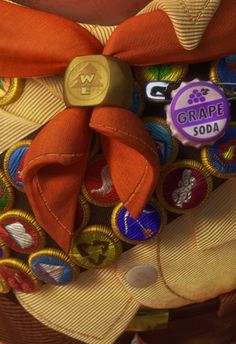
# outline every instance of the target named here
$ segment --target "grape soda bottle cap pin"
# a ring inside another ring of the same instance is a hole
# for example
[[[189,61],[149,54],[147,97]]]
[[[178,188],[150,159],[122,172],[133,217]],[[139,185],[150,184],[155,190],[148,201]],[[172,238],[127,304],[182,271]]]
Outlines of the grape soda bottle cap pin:
[[[225,131],[230,118],[230,108],[226,97],[220,88],[210,82],[195,80],[189,83],[182,83],[179,89],[172,92],[172,100],[171,104],[167,106],[167,122],[169,125],[174,136],[185,145],[189,145],[197,148],[206,145],[212,144],[223,135]]]

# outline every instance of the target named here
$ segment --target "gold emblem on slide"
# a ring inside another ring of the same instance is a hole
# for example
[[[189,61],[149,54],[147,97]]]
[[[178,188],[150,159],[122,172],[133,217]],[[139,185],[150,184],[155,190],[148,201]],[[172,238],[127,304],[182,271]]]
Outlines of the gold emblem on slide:
[[[117,59],[100,55],[87,56],[77,57],[73,59],[66,70],[64,82],[64,98],[67,106],[85,106],[108,105],[119,106],[129,108],[132,100],[132,90],[133,84],[131,71],[129,66],[125,63]]]

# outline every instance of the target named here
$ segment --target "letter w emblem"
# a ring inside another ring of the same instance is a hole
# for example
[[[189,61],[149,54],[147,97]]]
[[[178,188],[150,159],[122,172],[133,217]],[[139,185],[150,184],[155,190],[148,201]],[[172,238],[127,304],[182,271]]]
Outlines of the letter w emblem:
[[[91,75],[85,74],[81,74],[80,77],[81,83],[83,84],[87,82],[90,83],[92,83],[95,76],[95,74],[89,74]]]

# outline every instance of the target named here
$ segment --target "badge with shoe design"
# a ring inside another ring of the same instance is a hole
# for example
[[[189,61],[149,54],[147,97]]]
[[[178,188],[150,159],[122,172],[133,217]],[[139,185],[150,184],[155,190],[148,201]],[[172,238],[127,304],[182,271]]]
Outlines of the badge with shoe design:
[[[30,214],[20,210],[12,210],[0,216],[0,237],[5,244],[13,250],[17,252],[25,254],[29,254],[39,250],[44,247],[45,243],[45,234],[43,230],[37,222],[35,218]]]

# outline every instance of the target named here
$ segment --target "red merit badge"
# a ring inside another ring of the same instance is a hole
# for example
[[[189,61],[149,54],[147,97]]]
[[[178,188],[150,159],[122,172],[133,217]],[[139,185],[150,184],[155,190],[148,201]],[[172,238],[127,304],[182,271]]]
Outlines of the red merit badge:
[[[174,213],[183,213],[188,210],[196,207],[204,201],[212,190],[212,180],[209,173],[200,162],[190,160],[183,160],[175,163],[163,173],[157,188],[157,196],[165,208]]]
[[[29,254],[34,252],[44,247],[45,243],[45,236],[44,232],[34,218],[29,214],[22,211],[10,211],[0,216],[0,237],[6,245],[10,247],[14,251],[25,254]]]
[[[92,160],[87,170],[85,177],[84,184],[82,188],[83,194],[88,201],[93,204],[98,206],[105,207],[110,207],[115,205],[119,202],[119,198],[114,187],[111,177],[110,173],[109,168],[105,159],[103,156],[98,156],[93,160]]]
[[[37,279],[32,273],[28,267],[23,261],[16,259],[11,258],[13,259],[5,259],[0,261],[0,274],[4,279],[6,281],[7,285],[13,289],[26,293],[29,293],[33,291],[42,284],[37,280]]]

